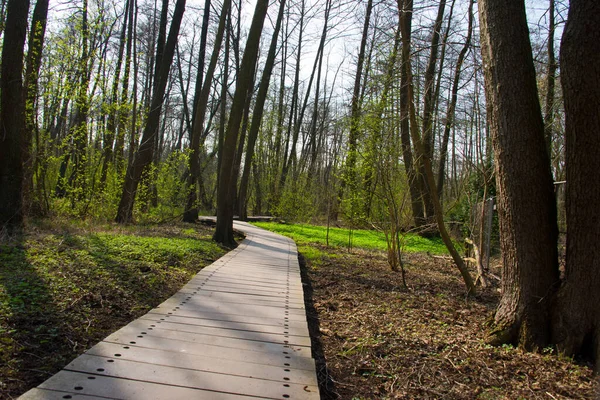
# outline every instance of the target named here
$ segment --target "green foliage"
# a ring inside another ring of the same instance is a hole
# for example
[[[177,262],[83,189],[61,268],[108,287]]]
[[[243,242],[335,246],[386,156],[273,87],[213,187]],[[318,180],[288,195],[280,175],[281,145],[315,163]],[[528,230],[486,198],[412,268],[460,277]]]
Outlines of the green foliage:
[[[285,224],[270,222],[257,222],[255,225],[278,233],[289,237],[295,240],[298,245],[315,244],[326,245],[327,228],[322,226],[309,225],[305,224]],[[407,233],[405,237],[405,251],[410,252],[427,252],[438,255],[448,253],[441,239],[437,238],[432,239],[424,238],[414,234]],[[387,243],[384,233],[372,230],[357,229],[352,231],[352,242],[354,247],[372,250],[387,250]],[[338,247],[342,248],[347,247],[350,230],[339,228],[330,228],[329,235],[329,245],[333,247]]]
[[[301,196],[298,190],[298,183],[295,181],[286,186],[276,207],[275,214],[281,218],[287,220],[292,221],[309,222],[315,214],[316,210],[314,203],[315,198],[314,194],[309,191],[304,191]]]

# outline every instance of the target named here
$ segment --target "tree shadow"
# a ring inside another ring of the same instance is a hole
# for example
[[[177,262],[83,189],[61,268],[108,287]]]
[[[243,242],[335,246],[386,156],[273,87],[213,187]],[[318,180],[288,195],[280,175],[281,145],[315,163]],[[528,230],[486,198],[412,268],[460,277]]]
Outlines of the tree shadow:
[[[0,374],[3,378],[0,382],[0,398],[10,398],[17,397],[26,389],[37,385],[58,371],[71,360],[72,348],[76,346],[71,335],[72,329],[63,317],[55,300],[60,293],[53,293],[46,280],[28,259],[26,243],[22,234],[0,243]]]

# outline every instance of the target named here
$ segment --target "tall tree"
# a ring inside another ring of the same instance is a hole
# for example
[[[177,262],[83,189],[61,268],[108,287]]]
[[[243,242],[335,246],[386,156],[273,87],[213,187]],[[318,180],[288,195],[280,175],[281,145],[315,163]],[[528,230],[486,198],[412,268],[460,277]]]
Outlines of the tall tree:
[[[424,76],[424,97],[422,127],[422,136],[423,154],[419,154],[421,162],[426,158],[433,159],[433,128],[435,105],[436,101],[435,94],[435,74],[438,58],[440,34],[446,5],[446,0],[439,0],[437,16],[433,28],[430,54]],[[423,190],[422,195],[428,225],[434,221],[434,209],[431,192],[436,190],[436,186],[430,186],[427,182],[423,161],[420,164],[420,178],[424,180],[421,186]]]
[[[104,137],[103,150],[103,162],[101,172],[100,184],[104,187],[107,177],[108,169],[112,156],[113,147],[118,121],[120,118],[120,107],[118,102],[119,96],[119,86],[121,70],[123,62],[123,57],[125,50],[127,37],[126,35],[128,26],[129,14],[132,10],[131,6],[134,0],[127,0],[124,7],[124,16],[119,39],[119,44],[115,70],[112,85],[110,102],[108,103],[109,110],[107,118],[107,125]]]
[[[361,83],[363,76],[363,69],[370,21],[373,5],[372,0],[368,0],[365,12],[365,17],[357,62],[357,68],[354,83],[351,102],[351,106],[350,123],[348,141],[348,153],[346,161],[346,173],[347,177],[342,181],[342,192],[345,185],[350,182],[354,182],[356,173],[355,169],[357,158],[357,145],[359,133],[360,101]]]
[[[200,176],[201,171],[200,160],[200,153],[201,139],[204,129],[205,114],[208,106],[208,102],[214,74],[217,64],[223,40],[227,19],[231,6],[231,0],[225,0],[223,3],[213,51],[204,82],[194,101],[196,107],[193,113],[194,117],[192,128],[190,147],[189,172],[187,183],[188,187],[188,192],[186,209],[183,216],[184,222],[194,222],[198,219],[197,196],[197,182]],[[201,45],[200,53],[205,53]],[[204,22],[208,22],[207,17]]]
[[[471,45],[474,17],[473,9],[474,5],[474,0],[469,0],[468,15],[468,21],[467,36],[458,57],[455,68],[451,91],[451,97],[447,108],[440,152],[440,160],[438,168],[437,190],[438,196],[441,200],[443,194],[443,190],[445,178],[445,171],[448,148],[451,130],[454,128],[455,115],[458,98],[458,92],[463,63],[469,49]]]
[[[545,103],[544,112],[544,119],[546,144],[551,159],[552,157],[552,143],[554,116],[555,99],[555,87],[557,64],[555,56],[554,42],[555,38],[555,0],[549,0],[549,7],[548,11],[549,19],[549,32],[547,42],[547,49],[548,61],[546,83]]]
[[[241,123],[248,93],[253,84],[254,66],[257,61],[260,39],[268,7],[268,0],[258,0],[256,5],[243,56],[236,82],[236,87],[226,131],[222,150],[217,199],[217,224],[213,239],[218,242],[228,246],[235,246],[233,227],[233,203],[236,183],[233,178],[235,176],[234,165],[235,155]]]
[[[402,31],[401,69],[400,96],[400,128],[403,160],[408,181],[411,203],[411,207],[415,226],[419,228],[425,224],[425,212],[421,195],[423,191],[423,179],[420,179],[417,173],[418,163],[418,156],[416,163],[414,158],[411,145],[409,101],[409,77],[410,73],[409,69],[411,53],[412,22],[413,8],[413,0],[398,0],[398,7],[400,10],[399,20]]]
[[[567,234],[566,264],[563,284],[559,291],[555,313],[553,338],[560,351],[568,356],[582,354],[596,360],[596,372],[600,373],[600,271],[598,263],[600,259],[600,249],[595,241],[600,235],[600,211],[597,207],[600,201],[600,113],[600,30],[588,28],[600,25],[600,3],[594,0],[571,0],[567,23],[563,34],[560,53],[561,79],[565,109],[566,158]]]
[[[29,9],[29,0],[9,0],[7,6],[6,24],[2,52],[2,63],[0,67],[0,192],[0,229],[6,228],[9,232],[19,226],[23,221],[22,190],[24,174],[23,162],[25,158],[26,128],[24,95],[22,75],[24,60],[24,46],[27,33],[27,20]]]
[[[238,195],[239,215],[242,219],[247,219],[247,194],[251,167],[254,154],[254,149],[260,128],[271,77],[276,55],[278,37],[282,22],[285,8],[285,0],[280,0],[280,6],[266,61],[264,67],[256,100],[248,139],[245,162]]]
[[[33,173],[40,154],[34,154],[31,141],[35,137],[36,142],[35,151],[38,152],[40,147],[39,129],[35,121],[35,109],[38,91],[39,73],[42,61],[42,56],[47,20],[49,0],[38,0],[35,6],[29,34],[27,61],[24,86],[26,93],[25,99],[26,127],[27,132],[23,138],[26,151],[24,186],[24,199],[26,207],[31,207],[33,186]],[[40,199],[36,200],[39,209],[41,207]]]
[[[83,0],[81,8],[82,17],[81,20],[81,51],[78,62],[77,69],[77,94],[74,119],[69,133],[68,142],[68,148],[62,159],[58,179],[56,186],[56,196],[61,197],[66,196],[68,188],[84,189],[86,156],[85,152],[87,144],[88,132],[88,115],[90,107],[90,100],[88,96],[89,85],[91,76],[90,55],[90,33],[88,17],[88,0]],[[71,159],[73,159],[75,165],[69,178],[67,180],[67,169]],[[81,189],[77,194],[80,199],[83,193]]]
[[[152,162],[155,149],[156,137],[159,133],[159,122],[165,94],[170,68],[174,57],[176,44],[185,7],[186,0],[177,0],[174,11],[168,36],[161,61],[159,72],[155,89],[153,93],[151,105],[144,129],[140,146],[135,155],[133,162],[129,163],[125,177],[122,195],[120,200],[116,218],[116,222],[124,223],[131,222],[133,217],[133,207],[138,186],[144,169]]]
[[[433,173],[431,158],[427,156],[423,143],[424,138],[419,136],[419,130],[417,122],[414,90],[412,74],[411,60],[409,56],[404,66],[406,74],[407,95],[410,130],[410,135],[415,149],[415,153],[421,157],[421,161],[425,175],[426,182],[429,187],[435,188],[435,179]],[[472,278],[461,256],[456,249],[445,226],[443,211],[436,189],[429,192],[434,209],[434,215],[438,230],[443,241],[458,269],[464,281],[468,294],[475,294],[475,286]],[[406,20],[400,19],[400,28],[404,36],[408,28],[405,24]],[[402,13],[402,8],[399,6],[399,12]],[[413,2],[411,0],[406,1]]]
[[[500,343],[518,343],[526,349],[542,348],[550,342],[550,307],[555,287],[558,281],[556,208],[555,204],[549,158],[544,139],[544,126],[538,96],[535,72],[524,4],[524,0],[479,0],[479,14],[481,29],[481,49],[484,67],[488,116],[495,156],[495,161],[499,219],[503,268],[502,297],[495,315],[495,328],[491,342]]]

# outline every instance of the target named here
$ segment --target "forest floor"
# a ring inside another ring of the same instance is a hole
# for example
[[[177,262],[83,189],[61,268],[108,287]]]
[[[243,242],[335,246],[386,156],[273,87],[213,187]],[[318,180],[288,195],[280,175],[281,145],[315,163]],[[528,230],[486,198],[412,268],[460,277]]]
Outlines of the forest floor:
[[[511,346],[493,347],[485,344],[485,331],[500,296],[496,287],[482,290],[475,298],[467,299],[460,275],[450,262],[422,253],[406,255],[408,289],[403,287],[400,273],[391,271],[382,252],[355,250],[351,253],[312,243],[310,251],[305,245],[299,249],[314,254],[303,260],[305,277],[313,307],[308,307],[311,330],[316,334],[315,349],[323,399],[599,399],[600,395],[589,365],[562,358],[547,349],[540,354],[524,352]]]
[[[13,399],[52,376],[77,356],[113,332],[147,312],[175,293],[203,267],[225,254],[226,250],[219,247],[211,239],[213,229],[202,225],[178,224],[117,226],[113,224],[97,225],[74,221],[43,220],[30,224],[22,236],[0,240],[0,400]]]
[[[304,243],[299,246],[309,301],[308,313],[324,399],[598,399],[590,366],[556,356],[550,348],[541,354],[526,353],[509,346],[497,348],[484,344],[486,325],[498,301],[497,287],[484,290],[475,299],[467,299],[460,276],[450,263],[422,252],[406,254],[408,290],[403,287],[400,273],[390,271],[382,250],[348,250]],[[13,399],[58,371],[79,354],[106,336],[149,310],[174,293],[200,269],[226,252],[210,240],[212,228],[201,225],[178,224],[117,226],[110,223],[102,226],[72,221],[42,221],[30,225],[21,237],[0,241],[0,399]]]

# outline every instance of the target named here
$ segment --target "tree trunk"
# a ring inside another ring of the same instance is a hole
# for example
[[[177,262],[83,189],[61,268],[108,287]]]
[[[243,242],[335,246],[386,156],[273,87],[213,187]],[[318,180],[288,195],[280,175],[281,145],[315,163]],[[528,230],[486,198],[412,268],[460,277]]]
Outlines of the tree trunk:
[[[24,142],[25,150],[24,181],[23,194],[25,207],[30,210],[34,206],[33,193],[33,177],[36,166],[40,156],[39,151],[39,130],[35,122],[36,102],[38,91],[39,72],[42,60],[42,54],[46,29],[49,0],[38,0],[35,5],[29,36],[29,48],[27,56],[27,62],[24,87],[26,91],[25,105],[26,125],[27,132],[23,138]],[[36,152],[34,155],[31,141],[34,135],[38,144],[35,148]],[[37,210],[42,209],[41,202],[41,198],[35,199]]]
[[[373,5],[372,0],[368,0],[365,12],[365,17],[359,51],[351,104],[350,123],[348,141],[348,148],[344,175],[341,181],[338,199],[339,202],[344,196],[344,192],[349,185],[351,191],[356,191],[356,176],[357,178],[356,164],[358,155],[357,148],[359,133],[359,126],[361,102],[360,96],[361,92],[361,82],[363,78],[363,68],[371,16]]]
[[[197,182],[200,176],[201,171],[200,164],[200,153],[201,139],[204,128],[204,122],[213,78],[222,45],[227,19],[231,5],[231,0],[226,0],[223,4],[213,51],[204,82],[195,101],[196,107],[193,113],[194,117],[192,134],[190,146],[189,167],[190,172],[188,176],[188,194],[186,208],[183,217],[183,221],[188,222],[195,222],[198,218],[197,197]],[[200,48],[200,53],[204,53],[204,49]]]
[[[292,90],[292,102],[290,108],[290,112],[288,120],[286,145],[285,149],[282,169],[279,181],[279,194],[283,193],[287,179],[289,169],[296,157],[296,148],[298,137],[295,127],[298,123],[298,118],[296,118],[298,107],[299,96],[300,74],[302,50],[302,44],[304,32],[305,5],[305,0],[301,0],[301,8],[299,26],[299,34],[296,58],[296,65],[294,82],[294,86]],[[290,136],[292,140],[291,147],[290,144]]]
[[[435,98],[434,99],[435,89],[435,73],[438,57],[439,39],[445,10],[446,0],[440,0],[436,20],[433,27],[431,43],[431,49],[424,77],[424,86],[425,84],[422,129],[422,136],[423,154],[419,155],[422,162],[426,158],[433,161],[433,126]],[[422,187],[423,189],[422,194],[428,226],[435,221],[435,212],[431,192],[436,190],[436,186],[429,186],[423,164],[421,161],[420,166],[420,178],[424,180]]]
[[[260,85],[255,104],[248,140],[245,159],[245,162],[238,195],[239,215],[242,220],[247,219],[247,194],[254,150],[262,120],[264,109],[269,87],[271,75],[273,68],[276,55],[278,37],[282,22],[285,8],[285,0],[280,0],[280,7],[267,58],[261,79]]]
[[[0,230],[5,229],[10,232],[21,225],[23,218],[22,197],[23,173],[23,165],[26,155],[24,147],[26,133],[25,107],[22,74],[24,58],[24,47],[27,30],[27,20],[29,8],[29,0],[8,0],[7,14],[2,51],[2,63],[0,67],[0,192]]]
[[[159,121],[163,103],[170,67],[174,58],[175,48],[184,11],[186,0],[177,0],[165,49],[162,59],[157,85],[152,97],[152,102],[142,137],[142,141],[133,161],[128,165],[122,194],[115,220],[120,223],[126,223],[132,221],[133,208],[137,189],[143,170],[153,161],[153,156],[155,137],[158,133]]]
[[[101,172],[100,183],[101,188],[103,189],[107,178],[108,169],[112,158],[112,154],[117,125],[117,120],[120,116],[118,98],[119,100],[119,81],[123,60],[123,56],[125,49],[126,37],[129,15],[131,9],[130,4],[133,0],[127,0],[125,7],[125,12],[122,29],[120,35],[117,61],[114,74],[111,92],[111,97],[109,105],[109,111],[107,121],[106,132],[104,136],[103,149],[103,160]]]
[[[479,10],[482,54],[484,69],[488,117],[496,160],[495,164],[498,195],[498,208],[503,268],[502,297],[495,315],[496,328],[490,340],[495,344],[510,343],[517,344],[526,349],[541,349],[550,342],[550,307],[558,278],[556,208],[549,159],[544,140],[544,127],[537,92],[535,72],[523,0],[479,0]]]
[[[447,109],[441,148],[440,151],[440,160],[438,168],[437,193],[439,198],[442,199],[445,177],[445,167],[449,140],[451,131],[454,126],[454,120],[458,94],[461,73],[463,63],[471,43],[474,15],[473,10],[474,0],[470,0],[468,12],[468,30],[466,39],[457,59],[451,92],[451,98]]]
[[[253,82],[254,66],[257,60],[261,34],[268,7],[268,0],[258,0],[256,6],[242,61],[237,78],[236,87],[223,145],[220,169],[217,203],[217,224],[213,239],[218,242],[227,246],[235,246],[233,227],[233,197],[236,182],[232,180],[235,175],[233,170],[236,147],[248,91]]]
[[[544,118],[545,134],[547,150],[551,160],[552,158],[552,151],[554,112],[555,82],[555,78],[557,67],[555,56],[554,44],[555,32],[555,0],[549,0],[549,8],[548,12],[549,16],[549,32],[547,42],[548,63],[547,74],[545,99]]]
[[[426,156],[423,144],[423,138],[419,137],[419,133],[413,86],[412,71],[410,57],[404,66],[407,75],[406,80],[407,90],[408,110],[410,122],[410,134],[415,149],[415,153],[420,155],[426,179],[429,187],[435,188],[435,180],[430,158]],[[470,274],[464,263],[462,258],[456,249],[445,226],[443,212],[436,190],[430,192],[435,218],[440,235],[445,245],[453,259],[464,281],[468,295],[474,295],[476,291],[474,283]],[[401,20],[400,27],[404,36],[408,26],[404,25],[405,20]]]
[[[558,293],[553,323],[553,338],[560,352],[570,356],[579,354],[596,361],[596,372],[600,373],[600,272],[598,264],[600,249],[596,241],[600,236],[600,184],[600,114],[600,31],[589,27],[600,26],[600,4],[595,0],[571,0],[567,23],[563,34],[560,54],[561,80],[565,105],[566,163],[566,180],[567,243],[564,282]]]
[[[131,113],[131,134],[133,135],[136,129],[137,113],[137,81],[138,71],[137,54],[136,47],[132,45],[136,38],[134,27],[137,27],[137,15],[136,0],[129,0],[128,29],[126,42],[125,65],[121,94],[120,105],[126,104],[128,100],[129,80],[131,69],[132,52],[134,61],[135,59],[134,68],[133,86],[132,90],[133,104],[131,111],[127,112],[125,108],[120,109],[118,115],[118,124],[116,130],[116,137],[112,157],[117,175],[120,175],[123,168],[125,135],[126,130],[125,127]]]
[[[403,160],[409,186],[412,212],[415,225],[418,229],[425,224],[425,213],[421,196],[421,191],[422,179],[419,179],[416,171],[411,148],[409,108],[408,84],[411,44],[412,16],[413,4],[412,0],[404,0],[403,6],[399,17],[402,30],[402,47],[400,99],[400,122],[401,140],[403,155]]]

